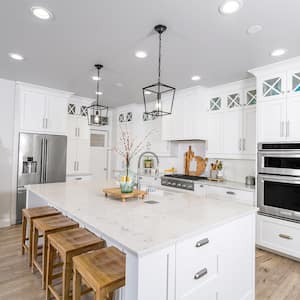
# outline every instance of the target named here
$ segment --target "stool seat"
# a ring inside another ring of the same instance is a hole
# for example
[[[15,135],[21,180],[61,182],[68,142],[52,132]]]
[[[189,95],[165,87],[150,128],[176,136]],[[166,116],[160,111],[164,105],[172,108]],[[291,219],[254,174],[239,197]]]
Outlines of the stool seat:
[[[52,207],[48,206],[44,206],[42,207],[28,208],[22,209],[22,252],[23,256],[25,254],[25,250],[28,250],[29,258],[29,266],[31,266],[32,262],[32,246],[33,230],[33,226],[32,224],[34,219],[39,218],[56,215],[60,214],[60,212],[56,209]],[[27,224],[29,224],[29,237],[27,237]],[[27,247],[26,242],[26,241],[29,241]]]
[[[33,221],[33,233],[32,266],[32,271],[34,270],[34,266],[42,275],[42,287],[45,288],[47,268],[47,257],[48,253],[47,249],[48,245],[48,234],[66,230],[67,230],[79,227],[79,224],[67,217],[62,215],[53,216],[35,219]],[[44,236],[44,242],[42,252],[42,265],[39,264],[37,260],[38,254],[37,249],[38,251],[38,244],[39,232]]]
[[[125,271],[126,257],[124,253],[114,247],[110,247],[73,257],[74,278],[73,283],[73,300],[77,300],[80,299],[81,291],[81,279],[95,292],[95,299],[100,300],[112,299],[112,294],[115,290],[124,286],[125,284]]]
[[[76,222],[69,218],[65,216],[61,215],[54,215],[56,216],[52,216],[34,220],[34,225],[39,231],[43,232],[56,231],[60,231],[61,228],[65,228],[71,226],[78,225]]]
[[[82,228],[77,228],[64,231],[53,233],[48,235],[48,246],[47,277],[46,288],[47,290],[46,299],[50,299],[50,293],[58,300],[62,299],[67,300],[69,299],[70,291],[70,284],[72,276],[72,268],[73,270],[72,258],[77,255],[93,250],[99,249],[105,247],[105,241],[99,238],[90,232],[86,229]],[[56,253],[58,254],[63,263],[62,282],[62,296],[59,295],[52,284],[52,279],[57,278],[57,274],[53,274],[54,268],[54,262]]]
[[[56,209],[52,207],[48,206],[44,206],[42,207],[38,207],[23,209],[22,211],[25,217],[26,216],[28,218],[36,218],[40,217],[56,215],[61,213]]]

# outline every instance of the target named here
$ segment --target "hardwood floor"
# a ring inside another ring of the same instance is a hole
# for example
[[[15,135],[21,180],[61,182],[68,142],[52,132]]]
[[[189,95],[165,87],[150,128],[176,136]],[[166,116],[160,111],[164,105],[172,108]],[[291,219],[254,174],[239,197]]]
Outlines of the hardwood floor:
[[[39,273],[32,274],[28,266],[28,262],[26,256],[21,255],[21,226],[13,226],[5,229],[0,229],[0,300],[45,300],[45,294],[41,287],[41,277]],[[300,300],[300,263],[262,250],[257,250],[256,255],[256,300]]]

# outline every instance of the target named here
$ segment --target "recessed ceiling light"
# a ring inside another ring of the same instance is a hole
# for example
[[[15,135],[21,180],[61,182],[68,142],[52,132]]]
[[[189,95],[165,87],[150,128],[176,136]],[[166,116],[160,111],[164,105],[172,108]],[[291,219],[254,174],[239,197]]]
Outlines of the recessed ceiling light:
[[[103,93],[99,91],[100,92],[96,92],[96,95],[103,95]]]
[[[49,20],[53,18],[53,14],[47,9],[42,7],[39,7],[35,6],[31,8],[31,11],[34,16],[42,20]]]
[[[232,14],[238,11],[242,6],[243,5],[242,0],[226,0],[220,5],[219,10],[219,12],[224,15],[231,14]]]
[[[135,54],[136,57],[139,58],[145,58],[149,55],[144,51],[136,51]]]
[[[200,77],[201,76],[195,75],[191,77],[191,80],[196,81],[198,81],[202,78]]]
[[[152,94],[152,92],[150,91],[145,91],[145,94],[148,95]]]
[[[255,34],[261,31],[262,31],[262,26],[260,25],[253,25],[251,26],[247,29],[247,33],[250,35]]]
[[[124,86],[123,83],[119,83],[121,82],[115,84],[117,85],[115,86],[119,87],[123,87]]]
[[[271,56],[276,57],[282,56],[282,55],[286,54],[287,50],[288,49],[280,48],[278,49],[276,49],[271,52]]]
[[[101,77],[96,76],[92,76],[92,80],[97,81],[101,80]]]
[[[21,55],[17,53],[9,53],[10,58],[14,59],[15,60],[21,61],[24,60],[24,57]]]

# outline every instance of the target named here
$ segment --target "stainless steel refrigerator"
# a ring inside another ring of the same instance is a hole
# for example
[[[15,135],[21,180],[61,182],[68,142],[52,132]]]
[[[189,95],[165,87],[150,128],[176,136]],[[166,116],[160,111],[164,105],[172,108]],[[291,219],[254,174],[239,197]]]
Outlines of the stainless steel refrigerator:
[[[22,216],[22,208],[26,208],[26,191],[24,185],[63,182],[66,180],[66,163],[67,141],[67,136],[20,133],[19,138],[19,148],[18,171],[17,196],[16,211],[16,222],[20,224]]]

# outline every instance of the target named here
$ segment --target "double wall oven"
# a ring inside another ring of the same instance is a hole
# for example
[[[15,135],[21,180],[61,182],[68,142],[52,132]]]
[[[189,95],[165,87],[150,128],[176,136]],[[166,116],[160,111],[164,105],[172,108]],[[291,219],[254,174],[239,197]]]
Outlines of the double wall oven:
[[[257,197],[260,213],[284,219],[300,222],[300,143],[282,143],[278,144],[264,143],[258,144],[258,174],[257,185],[258,197]]]

